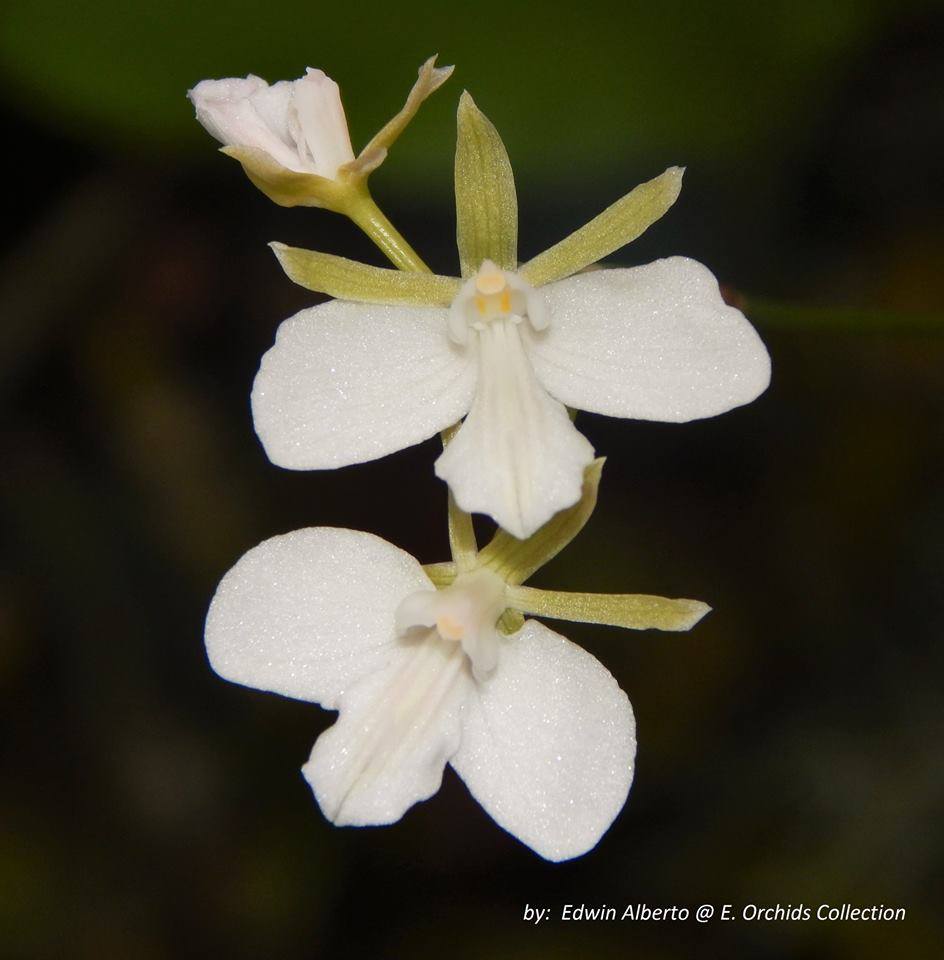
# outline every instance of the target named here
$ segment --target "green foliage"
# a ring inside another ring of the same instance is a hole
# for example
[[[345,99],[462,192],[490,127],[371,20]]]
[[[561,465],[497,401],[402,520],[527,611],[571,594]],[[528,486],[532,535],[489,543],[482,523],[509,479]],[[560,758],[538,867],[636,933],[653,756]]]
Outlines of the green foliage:
[[[156,5],[107,0],[78,6],[66,0],[6,0],[0,30],[0,72],[5,80],[5,95],[73,137],[138,145],[189,146],[217,163],[184,95],[200,78],[258,74],[270,80],[300,76],[306,65],[320,66],[341,83],[357,150],[402,103],[402,91],[429,54],[439,51],[441,64],[457,63],[456,90],[468,84],[487,114],[502,131],[519,177],[560,179],[574,163],[594,163],[603,175],[618,171],[627,157],[658,153],[665,162],[690,162],[697,155],[754,152],[774,143],[803,116],[816,117],[831,70],[882,28],[888,14],[901,12],[901,3],[796,3],[780,0],[761,6],[746,0],[717,5],[604,0],[577,5],[557,0],[537,5],[483,0],[460,13],[454,6],[423,0],[404,7],[367,0],[353,12],[351,6],[284,0],[273,8],[242,0],[217,3],[168,0]],[[418,187],[434,175],[445,194],[453,139],[453,96],[434,98],[397,146],[397,175]]]

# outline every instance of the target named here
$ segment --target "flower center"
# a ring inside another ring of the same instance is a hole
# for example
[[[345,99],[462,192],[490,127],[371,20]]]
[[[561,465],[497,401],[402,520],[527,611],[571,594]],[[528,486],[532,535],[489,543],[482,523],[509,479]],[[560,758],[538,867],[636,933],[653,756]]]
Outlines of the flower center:
[[[442,640],[460,645],[471,664],[473,675],[480,681],[488,677],[497,666],[499,639],[495,626],[505,607],[505,582],[489,570],[477,570],[470,573],[459,575],[452,585],[439,590],[424,590],[409,595],[400,604],[396,613],[396,628],[398,635],[405,636],[419,628],[433,628]]]
[[[436,618],[436,628],[440,635],[444,639],[457,642],[462,640],[465,634],[465,625],[460,621],[455,619],[447,613],[445,613]]]
[[[449,333],[454,342],[464,344],[468,342],[470,328],[481,331],[492,323],[506,320],[516,324],[527,318],[534,330],[544,330],[548,324],[543,301],[536,291],[515,273],[503,270],[490,260],[485,260],[474,277],[469,278],[462,286],[450,309],[449,320]]]

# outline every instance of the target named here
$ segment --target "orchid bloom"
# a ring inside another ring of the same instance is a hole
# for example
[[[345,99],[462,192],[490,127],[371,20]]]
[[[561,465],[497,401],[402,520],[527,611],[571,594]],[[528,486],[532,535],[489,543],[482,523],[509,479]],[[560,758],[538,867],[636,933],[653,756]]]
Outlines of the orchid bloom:
[[[454,67],[436,67],[434,55],[425,62],[403,108],[372,139],[356,158],[353,152],[338,85],[320,70],[308,68],[303,78],[269,84],[257,76],[200,81],[188,94],[195,108],[198,121],[223,145],[222,152],[238,160],[253,183],[276,203],[285,206],[321,206],[348,213],[351,192],[384,160],[390,147],[413,118],[423,101],[448,79]]]
[[[517,203],[510,163],[498,133],[465,93],[459,106],[456,166],[457,236],[463,279],[371,267],[335,256],[272,244],[284,270],[298,284],[339,299],[303,310],[280,325],[275,345],[264,355],[252,394],[254,424],[271,461],[291,469],[331,468],[371,460],[419,442],[466,417],[435,466],[464,511],[485,513],[518,538],[527,537],[580,496],[583,471],[594,455],[590,443],[575,428],[565,406],[611,416],[677,422],[713,416],[753,400],[769,383],[770,357],[745,316],[725,303],[708,268],[678,256],[635,268],[579,272],[637,237],[676,201],[683,171],[676,167],[639,186],[573,234],[520,267],[517,261]]]
[[[630,702],[605,667],[586,651],[523,613],[639,628],[687,630],[709,610],[702,602],[645,596],[556,593],[524,587],[520,584],[571,540],[593,511],[602,460],[588,466],[580,501],[524,542],[501,531],[479,552],[469,516],[450,503],[451,562],[422,567],[413,557],[372,534],[333,528],[308,528],[267,540],[244,555],[220,582],[206,621],[206,645],[212,667],[225,679],[339,710],[339,720],[318,739],[302,771],[326,817],[338,825],[380,825],[398,821],[411,806],[437,792],[448,761],[494,821],[546,859],[557,861],[580,856],[594,846],[624,805],[633,775],[635,724]]]

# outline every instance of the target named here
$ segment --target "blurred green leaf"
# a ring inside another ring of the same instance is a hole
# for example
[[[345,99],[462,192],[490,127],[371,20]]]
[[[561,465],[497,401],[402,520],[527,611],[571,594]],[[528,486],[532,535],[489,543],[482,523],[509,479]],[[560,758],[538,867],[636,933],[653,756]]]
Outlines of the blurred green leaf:
[[[805,114],[814,120],[830,71],[860,48],[902,4],[772,2],[761,7],[748,0],[733,0],[725,6],[604,0],[578,6],[558,0],[537,6],[484,0],[465,12],[428,0],[404,8],[368,0],[353,14],[350,6],[285,0],[271,11],[247,0],[214,3],[173,0],[148,5],[105,0],[79,7],[66,0],[7,0],[0,26],[0,73],[4,78],[4,95],[57,128],[82,139],[200,147],[210,162],[213,144],[195,122],[184,92],[202,78],[256,74],[271,80],[300,76],[307,65],[320,66],[341,83],[357,148],[400,106],[403,90],[425,58],[437,51],[443,64],[457,63],[455,93],[467,85],[504,136],[517,171],[530,176],[559,176],[575,163],[608,174],[620,169],[626,157],[658,151],[667,162],[688,162],[694,155],[751,150],[772,142]],[[418,185],[437,170],[446,186],[452,149],[455,100],[447,94],[434,99],[397,146],[397,176]]]
[[[815,306],[777,301],[750,296],[734,296],[735,304],[754,322],[762,328],[779,328],[792,331],[842,331],[846,333],[861,333],[944,332],[944,310],[933,312],[907,312],[846,306]]]

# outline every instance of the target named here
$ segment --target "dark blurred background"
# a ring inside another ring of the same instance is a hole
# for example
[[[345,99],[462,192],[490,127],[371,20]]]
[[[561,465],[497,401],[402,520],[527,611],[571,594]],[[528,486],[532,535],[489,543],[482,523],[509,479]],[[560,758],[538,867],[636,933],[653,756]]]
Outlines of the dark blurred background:
[[[3,433],[0,691],[5,706],[0,855],[0,952],[5,957],[636,957],[871,958],[942,955],[942,658],[944,265],[944,69],[940,4],[899,2],[620,2],[475,4],[149,3],[6,0],[0,15],[0,106],[7,143],[0,292]],[[272,534],[317,524],[372,530],[428,562],[446,558],[444,487],[431,474],[436,442],[336,473],[290,473],[269,465],[252,431],[248,400],[253,374],[280,321],[316,298],[285,280],[264,243],[274,239],[382,263],[370,244],[334,214],[272,206],[194,121],[184,91],[202,78],[258,73],[273,81],[319,65],[341,83],[356,148],[400,105],[424,57],[458,65],[372,180],[379,202],[436,270],[456,272],[451,185],[455,98],[467,86],[504,135],[518,178],[523,259],[541,251],[637,183],[678,162],[689,167],[681,202],[615,262],[686,253],[708,263],[761,331],[774,360],[773,386],[757,403],[719,418],[680,426],[581,417],[581,428],[608,459],[598,511],[582,536],[536,578],[537,585],[701,597],[716,609],[690,636],[562,626],[607,665],[634,702],[640,742],[636,780],[625,810],[594,852],[575,862],[549,866],[496,827],[448,769],[440,794],[388,829],[339,831],[324,822],[298,770],[331,713],[219,681],[205,662],[201,624],[217,581],[246,549]],[[884,903],[907,908],[907,921],[893,923],[523,924],[523,905]]]

